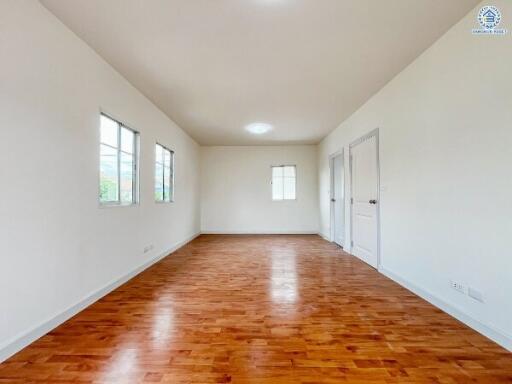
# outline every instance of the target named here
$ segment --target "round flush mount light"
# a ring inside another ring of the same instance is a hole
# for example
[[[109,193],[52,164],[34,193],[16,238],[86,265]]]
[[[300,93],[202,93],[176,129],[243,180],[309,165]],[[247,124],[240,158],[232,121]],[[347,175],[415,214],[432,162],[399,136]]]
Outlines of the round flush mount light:
[[[250,124],[245,127],[246,131],[256,135],[260,135],[268,132],[273,129],[272,125],[265,123],[254,123]]]

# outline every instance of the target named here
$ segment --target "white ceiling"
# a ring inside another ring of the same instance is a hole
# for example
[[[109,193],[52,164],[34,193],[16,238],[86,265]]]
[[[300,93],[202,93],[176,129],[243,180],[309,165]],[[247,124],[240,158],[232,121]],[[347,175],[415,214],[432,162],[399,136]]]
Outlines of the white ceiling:
[[[335,128],[476,5],[476,0],[160,0],[40,0],[43,4],[202,145],[247,145],[293,143],[316,143]],[[265,135],[255,136],[245,131],[243,127],[256,121],[273,124],[274,129]]]

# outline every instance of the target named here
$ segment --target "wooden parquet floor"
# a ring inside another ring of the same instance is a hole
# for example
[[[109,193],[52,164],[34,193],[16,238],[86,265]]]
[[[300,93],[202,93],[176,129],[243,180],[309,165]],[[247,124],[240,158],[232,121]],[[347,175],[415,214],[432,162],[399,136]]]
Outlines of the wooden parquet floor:
[[[316,236],[233,236],[203,235],[133,279],[0,365],[0,383],[363,383],[367,384],[380,383],[512,383],[512,354],[465,326],[333,245]]]

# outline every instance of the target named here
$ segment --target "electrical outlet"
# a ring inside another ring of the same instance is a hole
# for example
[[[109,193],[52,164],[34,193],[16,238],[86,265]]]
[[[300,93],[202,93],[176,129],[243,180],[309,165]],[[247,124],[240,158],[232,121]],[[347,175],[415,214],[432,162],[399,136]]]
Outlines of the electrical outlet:
[[[453,289],[461,293],[465,294],[466,292],[466,288],[463,284],[452,280],[450,282],[452,289]]]

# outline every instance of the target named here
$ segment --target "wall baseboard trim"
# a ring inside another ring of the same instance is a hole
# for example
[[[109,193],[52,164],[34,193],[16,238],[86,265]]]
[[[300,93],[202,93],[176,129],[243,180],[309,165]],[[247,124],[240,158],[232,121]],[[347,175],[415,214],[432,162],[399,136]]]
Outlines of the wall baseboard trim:
[[[466,314],[458,308],[434,295],[420,287],[403,278],[397,274],[385,268],[380,267],[379,272],[430,303],[463,323],[483,335],[500,345],[506,349],[512,352],[512,337],[505,332],[494,327],[483,323]]]
[[[145,262],[134,269],[130,272],[118,278],[92,293],[67,309],[42,323],[30,330],[7,341],[4,345],[0,346],[0,363],[6,360],[10,357],[60,325],[83,310],[109,293],[133,278],[151,266],[169,255],[193,240],[201,234],[198,232],[175,244],[169,249],[150,260]]]
[[[319,235],[319,232],[315,230],[307,231],[289,231],[285,230],[281,231],[261,231],[257,230],[253,231],[236,231],[214,230],[205,230],[200,232],[201,234],[208,235],[216,235],[214,234],[223,235]]]
[[[330,237],[322,233],[319,233],[317,234],[325,240],[329,242],[331,242]]]

